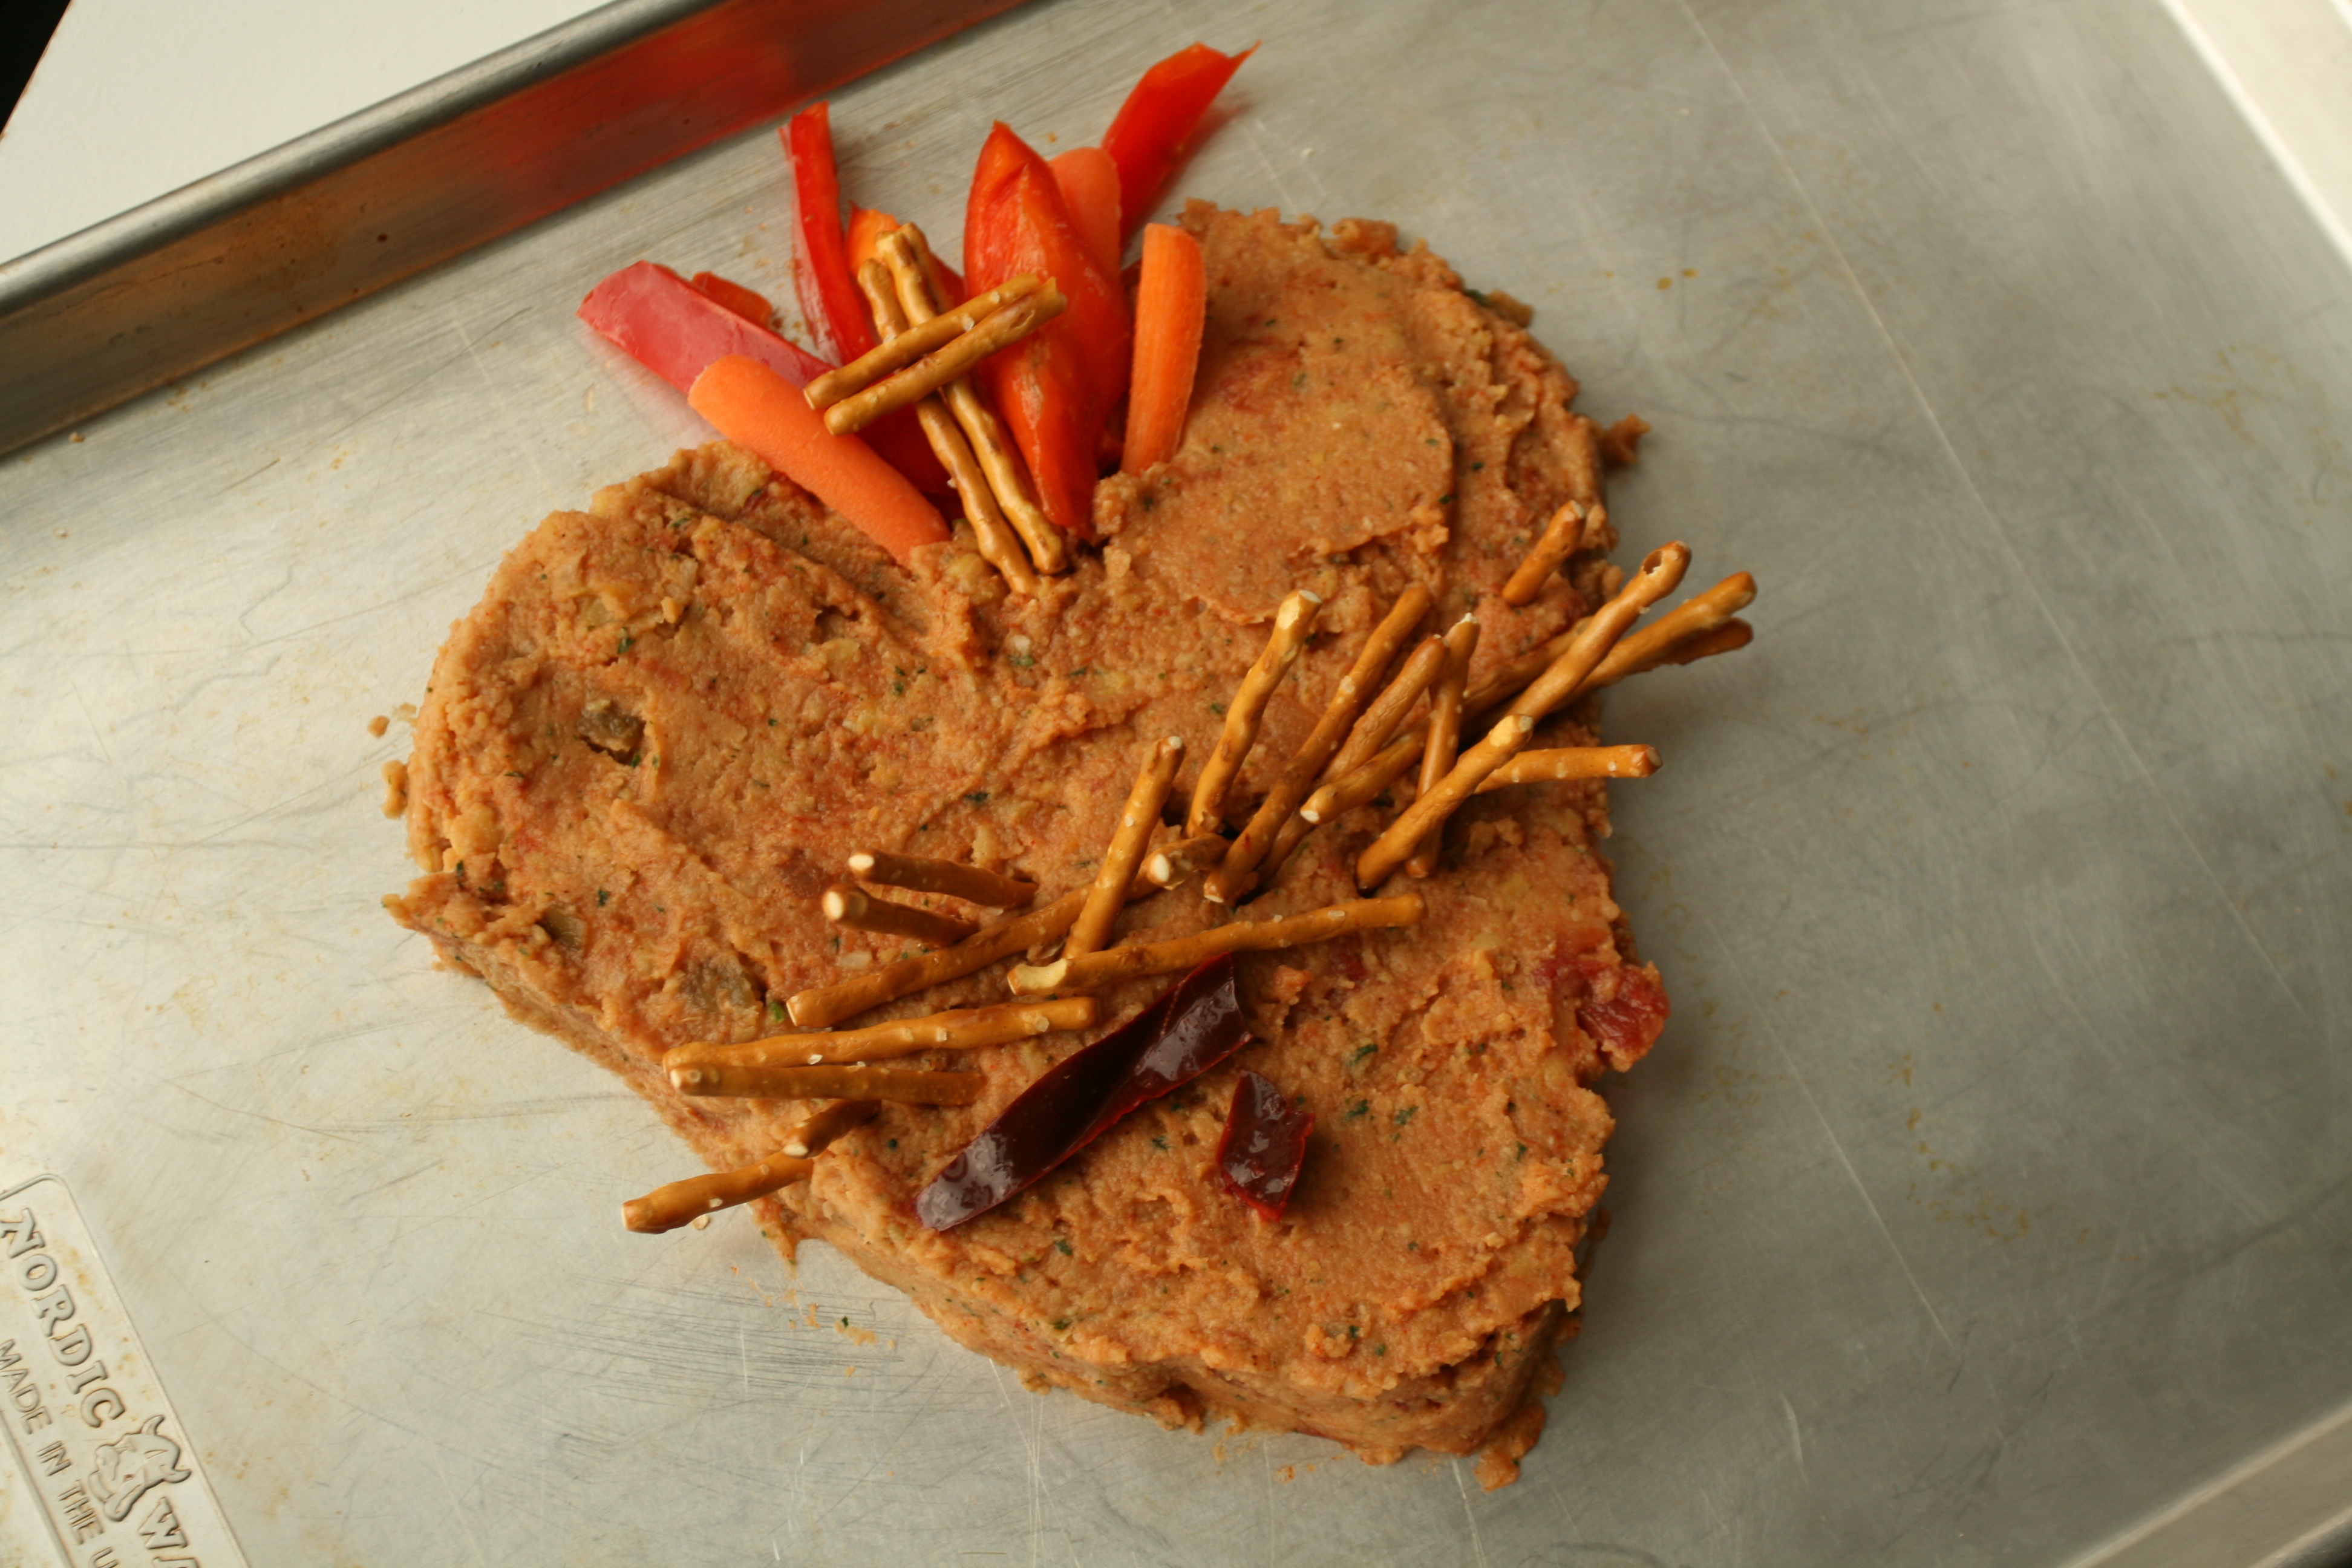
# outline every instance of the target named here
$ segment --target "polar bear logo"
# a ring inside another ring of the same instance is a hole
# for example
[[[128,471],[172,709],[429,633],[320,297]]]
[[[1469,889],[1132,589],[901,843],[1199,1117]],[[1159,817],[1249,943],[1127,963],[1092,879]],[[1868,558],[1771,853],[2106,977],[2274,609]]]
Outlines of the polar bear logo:
[[[163,1416],[158,1414],[117,1441],[99,1446],[97,1469],[89,1487],[109,1520],[123,1521],[140,1497],[157,1485],[187,1479],[191,1472],[179,1466],[181,1448],[176,1442],[159,1434]]]

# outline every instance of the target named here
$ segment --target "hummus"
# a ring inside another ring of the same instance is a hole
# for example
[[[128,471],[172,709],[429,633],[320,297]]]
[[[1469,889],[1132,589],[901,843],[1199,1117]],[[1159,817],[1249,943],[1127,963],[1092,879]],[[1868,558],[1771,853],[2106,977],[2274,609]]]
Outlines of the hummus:
[[[1211,303],[1193,410],[1173,458],[1097,492],[1101,550],[1032,599],[1012,597],[961,537],[900,569],[795,486],[736,447],[708,446],[546,520],[509,555],[436,663],[407,776],[409,847],[425,872],[390,909],[531,1022],[622,1074],[716,1168],[770,1155],[808,1104],[679,1098],[660,1066],[675,1045],[783,1032],[783,997],[899,956],[904,942],[829,927],[817,902],[855,847],[963,859],[1035,881],[1047,899],[1089,881],[1145,745],[1177,733],[1203,759],[1283,594],[1307,586],[1327,601],[1315,639],[1278,693],[1227,807],[1238,822],[1307,731],[1381,612],[1412,582],[1436,595],[1435,628],[1475,612],[1485,629],[1472,679],[1558,631],[1603,595],[1605,563],[1587,552],[1521,609],[1502,604],[1500,586],[1556,506],[1599,498],[1597,437],[1559,362],[1425,250],[1400,251],[1385,225],[1290,223],[1192,206],[1182,220],[1204,243]],[[1594,840],[1608,830],[1601,784],[1516,787],[1475,797],[1449,823],[1424,923],[1240,961],[1253,1043],[1229,1063],[1138,1112],[1022,1196],[945,1235],[920,1226],[911,1200],[955,1153],[1047,1066],[1140,1009],[1165,979],[1107,989],[1096,1029],[908,1063],[984,1072],[987,1091],[970,1107],[887,1106],[759,1212],[780,1245],[820,1237],[900,1289],[954,1339],[1046,1384],[1179,1425],[1211,1417],[1328,1436],[1379,1461],[1411,1448],[1525,1450],[1542,1417],[1528,1394],[1580,1298],[1575,1256],[1601,1192],[1609,1114],[1589,1084],[1645,1051],[1657,1025],[1625,999],[1654,994],[1654,972],[1638,968]],[[1212,1170],[1226,1103],[1244,1068],[1264,1074],[1316,1116],[1301,1180],[1283,1218],[1269,1224],[1222,1189]],[[1318,829],[1243,917],[1266,919],[1354,898],[1351,864],[1391,814],[1379,803]],[[1222,917],[1191,887],[1130,904],[1114,940],[1178,936]],[[860,1016],[864,1023],[1003,999],[1002,966]],[[1591,701],[1550,721],[1537,744],[1591,743]]]

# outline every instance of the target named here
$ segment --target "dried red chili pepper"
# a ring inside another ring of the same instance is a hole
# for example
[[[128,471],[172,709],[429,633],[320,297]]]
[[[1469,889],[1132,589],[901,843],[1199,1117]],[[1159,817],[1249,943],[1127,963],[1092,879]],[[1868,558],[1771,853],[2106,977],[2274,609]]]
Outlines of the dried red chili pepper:
[[[1250,1038],[1241,1014],[1231,954],[1202,963],[1130,1022],[1067,1058],[1034,1082],[964,1149],[916,1199],[916,1215],[932,1231],[948,1230],[1004,1202],[1034,1184],[1140,1105],[1169,1092],[1233,1054]]]
[[[1230,57],[1198,42],[1150,68],[1126,100],[1101,143],[1118,168],[1120,185],[1122,235],[1131,235],[1144,221],[1217,94],[1256,47]]]
[[[1302,1165],[1314,1116],[1295,1107],[1276,1085],[1255,1071],[1244,1070],[1236,1085],[1218,1150],[1217,1171],[1227,1187],[1267,1221],[1279,1220],[1295,1187]]]

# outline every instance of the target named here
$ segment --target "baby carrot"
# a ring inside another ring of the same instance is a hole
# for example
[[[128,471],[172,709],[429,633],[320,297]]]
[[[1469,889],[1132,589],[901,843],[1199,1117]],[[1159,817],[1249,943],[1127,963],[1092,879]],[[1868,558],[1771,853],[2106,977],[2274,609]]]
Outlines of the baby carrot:
[[[773,317],[773,308],[763,295],[714,273],[702,270],[689,279],[691,286],[737,315],[761,327],[769,326]]]
[[[1178,227],[1156,224],[1146,226],[1136,312],[1134,360],[1121,471],[1136,475],[1173,455],[1181,437],[1196,373],[1204,324],[1206,279],[1202,253],[1195,237]]]
[[[881,210],[853,206],[846,232],[847,258],[854,275],[867,260],[879,258],[879,239],[901,226],[898,219]],[[961,276],[933,256],[930,266],[935,289],[942,295],[941,309],[952,309],[967,297]]]
[[[937,510],[904,478],[856,437],[832,435],[798,387],[759,361],[731,354],[707,367],[688,394],[690,405],[726,437],[747,448],[818,497],[904,565],[917,549],[951,537]]]

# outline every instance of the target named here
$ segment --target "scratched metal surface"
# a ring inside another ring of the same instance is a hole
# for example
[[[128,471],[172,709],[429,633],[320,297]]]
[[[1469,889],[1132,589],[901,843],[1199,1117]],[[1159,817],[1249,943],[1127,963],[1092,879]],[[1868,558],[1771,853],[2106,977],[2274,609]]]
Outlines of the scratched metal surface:
[[[1764,584],[1753,651],[1623,689],[1612,730],[1663,747],[1669,770],[1618,795],[1622,892],[1678,1005],[1659,1051],[1615,1089],[1614,1219],[1547,1435],[1517,1487],[1483,1496],[1451,1460],[1372,1470],[1310,1438],[1196,1438],[1020,1387],[817,1248],[791,1274],[737,1215],[664,1240],[624,1235],[615,1205],[688,1163],[636,1102],[447,973],[373,906],[408,874],[376,773],[407,742],[362,726],[417,693],[441,634],[531,521],[698,437],[675,399],[584,341],[567,308],[603,270],[646,253],[788,290],[772,139],[729,142],[9,460],[0,482],[0,830],[1,1186],[46,1169],[69,1180],[254,1563],[2057,1563],[2074,1560],[2352,1398],[2352,279],[2152,0],[1701,0],[1659,7],[1506,0],[1193,5],[1173,14],[1071,0],[1034,5],[837,96],[851,188],[952,236],[961,175],[992,113],[1041,138],[1090,139],[1142,64],[1191,37],[1265,42],[1184,186],[1235,205],[1394,217],[1482,282],[1520,293],[1603,417],[1638,409],[1659,432],[1616,496],[1630,550],[1687,538],[1706,576],[1748,566]],[[0,1540],[47,1559],[16,1476],[0,1480]]]

